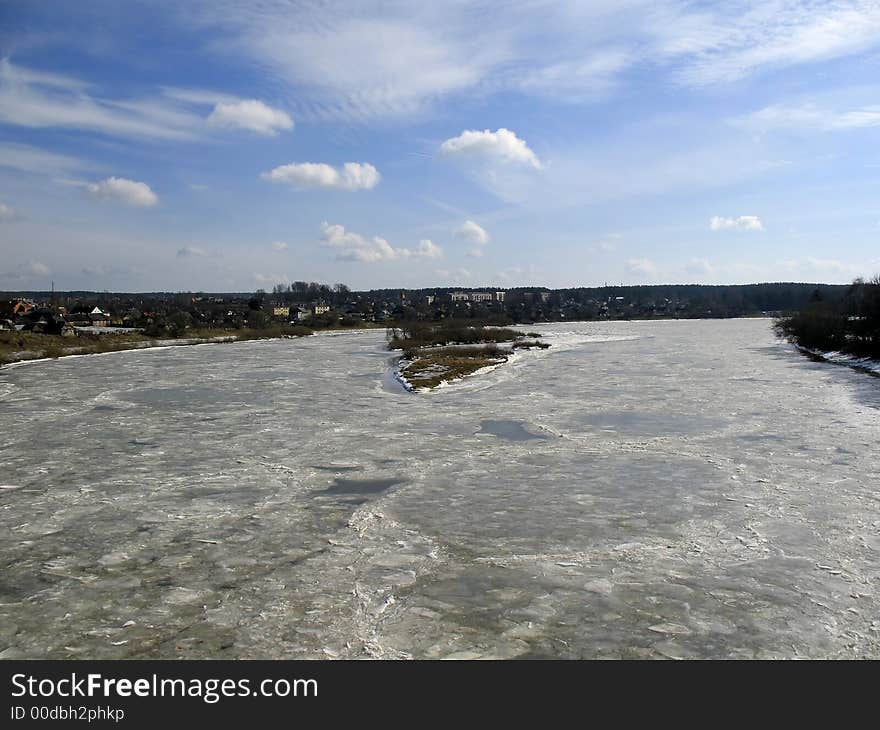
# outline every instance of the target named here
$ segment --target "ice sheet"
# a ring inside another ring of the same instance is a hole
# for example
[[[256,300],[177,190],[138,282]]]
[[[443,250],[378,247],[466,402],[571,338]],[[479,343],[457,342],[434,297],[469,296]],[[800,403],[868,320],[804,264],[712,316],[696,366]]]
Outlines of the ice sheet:
[[[0,657],[732,657],[880,657],[880,380],[847,368],[811,361],[773,338],[768,320],[582,323],[530,326],[554,345],[432,393],[408,393],[396,383],[382,332],[142,351],[57,360],[0,371]]]

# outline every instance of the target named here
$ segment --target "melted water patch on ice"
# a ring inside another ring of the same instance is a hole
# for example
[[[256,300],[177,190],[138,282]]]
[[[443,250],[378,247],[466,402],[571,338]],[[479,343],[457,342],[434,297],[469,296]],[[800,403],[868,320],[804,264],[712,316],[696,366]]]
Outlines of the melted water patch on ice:
[[[483,433],[492,435],[507,440],[516,441],[543,440],[549,438],[546,435],[533,433],[525,428],[525,422],[505,419],[487,419],[480,421],[480,430],[476,433],[480,434]]]

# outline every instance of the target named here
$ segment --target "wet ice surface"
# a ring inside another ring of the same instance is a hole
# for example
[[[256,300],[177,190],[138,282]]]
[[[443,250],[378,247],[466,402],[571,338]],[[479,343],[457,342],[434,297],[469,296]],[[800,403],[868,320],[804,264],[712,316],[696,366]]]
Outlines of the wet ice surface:
[[[516,441],[524,441],[547,438],[546,435],[533,434],[526,429],[524,423],[519,421],[486,419],[480,422],[480,433],[490,434],[501,438]]]
[[[407,394],[390,377],[382,332],[132,352],[33,364],[0,371],[0,657],[140,658],[153,657],[880,657],[880,381],[844,367],[812,362],[773,340],[767,320],[555,324],[539,327],[554,348],[524,354],[494,371],[427,394]]]

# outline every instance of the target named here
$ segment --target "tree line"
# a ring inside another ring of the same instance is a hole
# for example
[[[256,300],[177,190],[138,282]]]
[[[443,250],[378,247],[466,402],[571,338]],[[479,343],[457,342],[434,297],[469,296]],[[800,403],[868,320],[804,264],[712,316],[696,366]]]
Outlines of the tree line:
[[[779,336],[803,348],[826,352],[841,352],[858,357],[880,359],[880,275],[870,280],[856,279],[846,290],[842,298],[827,299],[817,290],[804,307],[792,315],[778,318],[774,324],[776,332]]]

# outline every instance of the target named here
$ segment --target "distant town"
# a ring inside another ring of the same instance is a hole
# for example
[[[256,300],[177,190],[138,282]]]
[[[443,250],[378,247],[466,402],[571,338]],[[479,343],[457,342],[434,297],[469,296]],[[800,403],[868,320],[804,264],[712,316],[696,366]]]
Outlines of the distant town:
[[[528,288],[445,288],[354,291],[344,284],[329,285],[312,282],[296,282],[250,293],[118,293],[77,291],[12,292],[0,293],[0,330],[71,337],[85,334],[138,332],[148,337],[181,337],[208,330],[267,330],[285,326],[312,329],[388,325],[403,321],[468,319],[490,324],[532,323],[562,321],[670,318],[718,318],[752,316],[776,316],[801,309],[810,300],[838,301],[845,295],[847,285],[788,283],[710,286],[702,285],[612,286],[568,289]]]

